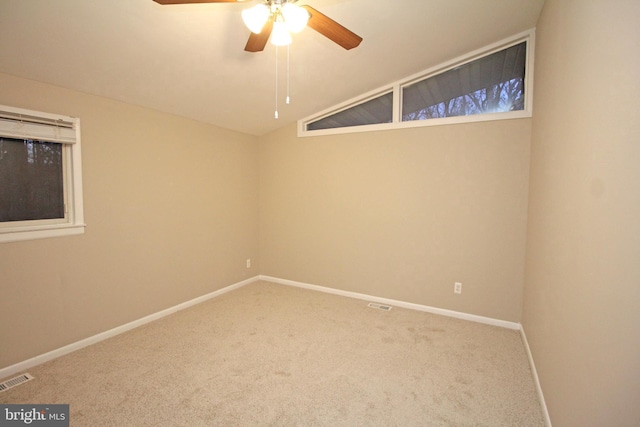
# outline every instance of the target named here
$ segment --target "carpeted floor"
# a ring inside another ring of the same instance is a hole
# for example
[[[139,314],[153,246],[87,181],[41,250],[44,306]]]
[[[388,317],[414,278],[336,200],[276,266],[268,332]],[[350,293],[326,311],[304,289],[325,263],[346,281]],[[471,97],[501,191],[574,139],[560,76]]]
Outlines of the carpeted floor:
[[[543,418],[523,344],[517,331],[394,307],[390,312],[369,308],[365,301],[264,282],[257,282],[165,318],[33,368],[28,371],[35,379],[0,394],[0,403],[69,403],[71,426],[486,426],[544,426]]]

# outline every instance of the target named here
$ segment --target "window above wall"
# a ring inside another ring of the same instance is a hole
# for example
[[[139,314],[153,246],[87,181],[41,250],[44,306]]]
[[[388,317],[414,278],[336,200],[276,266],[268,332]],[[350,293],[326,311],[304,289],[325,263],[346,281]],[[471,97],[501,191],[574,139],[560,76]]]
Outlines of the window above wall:
[[[84,233],[79,119],[70,117],[39,112],[0,105],[0,242],[8,242],[79,234]]]
[[[526,49],[526,41],[464,64],[444,72],[423,79],[411,84],[402,86],[402,121],[426,120],[441,118],[485,114],[502,113],[511,111],[524,110]]]
[[[393,92],[389,92],[366,101],[354,107],[343,110],[317,120],[307,124],[307,130],[312,130],[329,129],[385,123],[392,123],[393,101]]]
[[[298,122],[298,136],[311,136],[381,130],[423,126],[530,117],[532,113],[534,29],[474,52],[351,100]]]

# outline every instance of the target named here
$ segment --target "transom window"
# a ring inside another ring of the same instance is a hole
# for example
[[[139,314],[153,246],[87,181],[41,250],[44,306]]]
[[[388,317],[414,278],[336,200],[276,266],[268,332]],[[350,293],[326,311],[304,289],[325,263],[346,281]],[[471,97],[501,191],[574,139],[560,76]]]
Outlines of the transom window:
[[[398,82],[389,87],[378,89],[360,98],[350,101],[298,122],[298,136],[306,136],[444,124],[530,117],[532,109],[532,84],[534,29],[512,38],[495,44]]]
[[[373,124],[388,123],[392,122],[393,92],[379,96],[360,104],[356,107],[346,109],[308,124],[306,130],[313,130],[339,128],[343,127],[358,126]]]
[[[402,87],[402,121],[408,121],[504,112],[520,110],[524,110],[526,50],[526,41],[436,75]]]

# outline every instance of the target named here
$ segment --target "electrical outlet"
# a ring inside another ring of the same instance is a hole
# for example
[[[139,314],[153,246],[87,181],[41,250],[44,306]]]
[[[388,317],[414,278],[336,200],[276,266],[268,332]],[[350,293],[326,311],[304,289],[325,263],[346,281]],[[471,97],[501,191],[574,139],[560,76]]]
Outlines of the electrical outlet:
[[[462,292],[462,283],[460,282],[455,282],[454,285],[454,293],[459,294],[463,293]]]
[[[251,259],[247,259],[246,262],[246,268],[251,268]]]

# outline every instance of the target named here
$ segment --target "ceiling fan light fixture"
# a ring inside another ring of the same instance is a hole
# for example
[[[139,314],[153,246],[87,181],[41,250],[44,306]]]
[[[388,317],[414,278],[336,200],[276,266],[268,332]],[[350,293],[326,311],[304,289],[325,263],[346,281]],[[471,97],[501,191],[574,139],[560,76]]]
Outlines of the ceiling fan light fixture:
[[[245,24],[253,33],[258,34],[262,31],[262,29],[269,18],[271,13],[269,7],[264,4],[258,4],[258,5],[242,11],[242,18]]]
[[[287,26],[288,30],[294,33],[298,33],[304,29],[309,19],[309,13],[304,9],[297,6],[292,3],[285,3],[282,8],[282,15]]]
[[[291,44],[292,40],[291,36],[287,27],[286,23],[282,21],[277,21],[273,23],[273,28],[271,36],[271,43],[277,46],[285,46]]]

